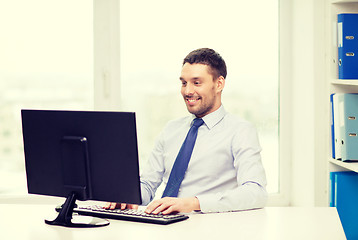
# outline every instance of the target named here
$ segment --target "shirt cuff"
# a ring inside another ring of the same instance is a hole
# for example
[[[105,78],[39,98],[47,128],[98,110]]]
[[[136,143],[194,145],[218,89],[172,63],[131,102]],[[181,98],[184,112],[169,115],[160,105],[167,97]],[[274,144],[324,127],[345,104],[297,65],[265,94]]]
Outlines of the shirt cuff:
[[[220,212],[218,210],[218,201],[220,201],[221,197],[222,196],[216,195],[202,195],[200,196],[196,196],[196,197],[199,201],[200,207],[200,211],[204,213]]]

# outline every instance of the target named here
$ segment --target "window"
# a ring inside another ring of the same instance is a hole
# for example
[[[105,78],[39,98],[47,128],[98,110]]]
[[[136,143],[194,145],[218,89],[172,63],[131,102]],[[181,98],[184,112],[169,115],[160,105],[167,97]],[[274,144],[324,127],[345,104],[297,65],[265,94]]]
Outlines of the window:
[[[21,125],[21,109],[27,108],[36,109],[74,109],[87,110],[93,108],[93,5],[92,1],[82,0],[73,1],[69,0],[14,0],[0,2],[0,27],[1,31],[0,46],[0,165],[0,195],[9,194],[23,194],[27,193],[26,184]]]
[[[179,77],[183,58],[192,50],[202,47],[209,47],[214,49],[222,55],[227,64],[228,74],[223,95],[223,104],[228,111],[244,118],[254,123],[258,129],[260,141],[263,149],[262,156],[268,179],[268,192],[273,193],[279,192],[279,137],[278,133],[279,119],[279,17],[278,0],[234,1],[183,0],[179,1],[154,0],[150,1],[132,0],[121,0],[119,9],[120,58],[121,110],[137,111],[138,133],[141,161],[146,160],[153,146],[155,139],[168,120],[188,114],[180,94],[180,84]]]
[[[278,0],[237,1],[187,0],[176,1],[154,0],[120,0],[105,1],[95,0],[95,5],[108,4],[109,11],[98,18],[107,19],[108,12],[119,19],[118,29],[120,37],[118,43],[115,35],[105,35],[106,27],[96,26],[102,30],[96,39],[112,37],[105,45],[108,49],[97,49],[108,55],[95,57],[99,62],[112,53],[111,47],[116,44],[120,45],[120,66],[113,64],[107,68],[109,72],[119,67],[120,77],[113,80],[120,81],[120,88],[114,90],[105,82],[106,94],[113,98],[121,97],[120,110],[137,111],[137,116],[140,159],[144,162],[152,149],[155,139],[168,120],[188,114],[179,92],[180,86],[179,76],[182,60],[191,50],[202,47],[209,47],[218,51],[226,61],[228,68],[228,74],[223,96],[223,104],[228,111],[254,123],[258,130],[261,144],[263,149],[262,156],[268,179],[268,191],[273,194],[279,191],[279,124],[279,38]],[[58,109],[79,109],[84,110],[93,108],[94,90],[98,95],[99,89],[93,89],[93,26],[92,1],[80,0],[75,1],[63,0],[15,0],[0,2],[0,26],[2,30],[0,41],[0,154],[0,194],[25,193],[26,189],[22,143],[20,109],[25,108]],[[112,8],[115,2],[120,4],[119,8]],[[101,75],[112,77],[105,70]],[[113,26],[108,30],[113,31]]]

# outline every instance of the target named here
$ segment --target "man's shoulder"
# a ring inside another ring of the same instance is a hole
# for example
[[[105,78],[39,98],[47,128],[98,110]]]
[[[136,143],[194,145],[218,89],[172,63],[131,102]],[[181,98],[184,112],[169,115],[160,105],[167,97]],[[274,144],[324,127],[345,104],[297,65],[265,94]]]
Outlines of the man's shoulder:
[[[167,139],[182,133],[182,132],[186,132],[190,125],[192,118],[191,116],[185,116],[187,117],[182,117],[178,118],[168,121],[162,130],[160,135],[160,139]]]
[[[228,134],[228,136],[234,136],[240,138],[246,138],[250,136],[256,136],[257,134],[257,129],[255,125],[251,122],[241,117],[234,114],[228,113],[227,113],[223,119],[223,123],[221,125],[219,129],[220,129]]]
[[[254,124],[251,122],[241,117],[227,112],[224,118],[224,119],[227,123],[227,124],[238,127],[244,127],[255,128]]]
[[[166,124],[165,129],[169,129],[167,128],[173,129],[174,127],[174,129],[189,125],[190,125],[191,122],[193,118],[192,116],[185,116],[183,117],[182,117],[171,120]]]

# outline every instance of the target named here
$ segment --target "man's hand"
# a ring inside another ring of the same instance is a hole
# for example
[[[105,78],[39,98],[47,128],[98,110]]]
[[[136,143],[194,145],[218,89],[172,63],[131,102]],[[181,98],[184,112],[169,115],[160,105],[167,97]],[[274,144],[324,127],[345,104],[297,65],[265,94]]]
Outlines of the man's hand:
[[[157,213],[168,214],[178,212],[191,212],[195,210],[200,210],[200,205],[199,201],[196,197],[188,198],[180,198],[166,197],[161,199],[155,200],[148,205],[145,211],[147,213],[159,214]]]
[[[120,210],[129,209],[138,209],[138,205],[134,204],[117,203],[113,202],[109,202],[103,207],[106,209],[114,210],[115,209],[122,209]]]

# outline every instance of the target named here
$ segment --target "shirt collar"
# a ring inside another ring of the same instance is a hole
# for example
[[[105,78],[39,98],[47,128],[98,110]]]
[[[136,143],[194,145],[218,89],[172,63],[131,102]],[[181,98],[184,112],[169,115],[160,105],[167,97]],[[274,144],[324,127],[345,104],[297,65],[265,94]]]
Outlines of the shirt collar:
[[[226,114],[226,110],[224,108],[222,104],[220,107],[220,108],[213,112],[207,115],[202,118],[205,124],[208,128],[209,130],[211,129],[218,123],[223,119]],[[195,115],[192,115],[193,120],[195,117],[196,119]]]

